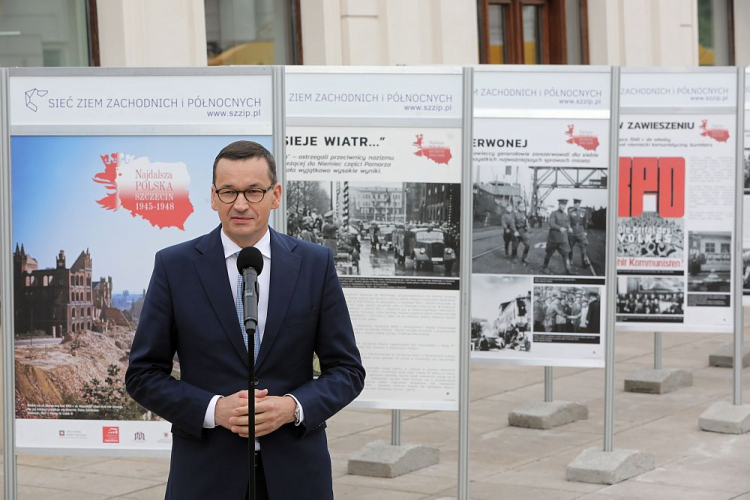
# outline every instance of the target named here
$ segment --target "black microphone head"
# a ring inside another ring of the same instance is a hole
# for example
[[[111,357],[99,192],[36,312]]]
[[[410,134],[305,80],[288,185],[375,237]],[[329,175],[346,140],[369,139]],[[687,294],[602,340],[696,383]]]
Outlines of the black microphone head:
[[[238,253],[237,264],[238,271],[242,274],[244,270],[250,267],[251,268],[255,269],[257,275],[261,274],[264,264],[261,252],[256,247],[245,247]]]

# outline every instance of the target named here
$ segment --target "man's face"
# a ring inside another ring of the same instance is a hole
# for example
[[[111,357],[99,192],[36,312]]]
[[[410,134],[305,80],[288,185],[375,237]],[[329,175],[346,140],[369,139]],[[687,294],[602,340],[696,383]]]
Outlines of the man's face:
[[[565,211],[567,203],[559,203],[559,205],[558,207],[560,211]]]
[[[574,207],[577,211],[580,207],[580,202],[576,202],[578,203],[574,203]]]
[[[213,210],[217,211],[225,234],[233,241],[242,247],[252,246],[260,240],[267,230],[271,210],[278,208],[282,191],[281,185],[277,183],[271,190],[266,193],[262,201],[255,203],[249,203],[241,192],[234,203],[224,203],[218,197],[216,190],[227,189],[241,191],[252,188],[267,189],[271,183],[268,164],[264,158],[257,157],[243,160],[220,159],[216,166],[215,179],[215,187],[211,186],[211,205]]]

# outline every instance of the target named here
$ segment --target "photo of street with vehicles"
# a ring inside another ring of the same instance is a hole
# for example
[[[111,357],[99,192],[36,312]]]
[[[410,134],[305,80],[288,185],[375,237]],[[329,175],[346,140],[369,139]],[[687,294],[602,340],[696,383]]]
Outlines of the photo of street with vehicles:
[[[385,276],[457,277],[459,273],[460,235],[459,231],[460,185],[440,183],[402,183],[398,182],[374,183],[339,181],[289,181],[287,185],[287,233],[298,238],[329,247],[333,251],[338,273],[342,276]]]

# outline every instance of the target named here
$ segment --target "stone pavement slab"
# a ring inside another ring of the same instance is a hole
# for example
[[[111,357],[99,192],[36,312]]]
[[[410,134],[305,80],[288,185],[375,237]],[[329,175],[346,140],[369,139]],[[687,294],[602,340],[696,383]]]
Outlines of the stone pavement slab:
[[[704,432],[698,428],[699,415],[716,401],[732,401],[732,370],[707,366],[707,355],[728,339],[726,335],[664,333],[664,367],[690,370],[694,379],[694,386],[659,396],[622,392],[625,377],[636,369],[651,366],[653,359],[653,335],[649,333],[617,334],[614,448],[631,448],[654,453],[657,469],[612,486],[566,482],[565,467],[586,448],[602,447],[604,390],[603,369],[554,368],[555,399],[585,402],[589,409],[589,419],[546,431],[508,427],[508,412],[523,403],[544,400],[544,370],[540,367],[481,364],[472,366],[470,429],[470,495],[473,500],[525,499],[628,500],[638,499],[681,500],[750,500],[750,435],[728,435]],[[336,500],[436,500],[457,494],[458,412],[402,411],[402,442],[439,447],[440,463],[390,480],[347,475],[347,458],[367,444],[380,439],[390,441],[391,412],[386,410],[346,409],[329,421],[328,436],[333,468]],[[168,459],[81,457],[41,457],[19,456],[19,498],[24,500],[69,499],[91,500],[110,499],[148,500],[163,499],[168,471]],[[750,403],[750,368],[743,373],[745,403]]]

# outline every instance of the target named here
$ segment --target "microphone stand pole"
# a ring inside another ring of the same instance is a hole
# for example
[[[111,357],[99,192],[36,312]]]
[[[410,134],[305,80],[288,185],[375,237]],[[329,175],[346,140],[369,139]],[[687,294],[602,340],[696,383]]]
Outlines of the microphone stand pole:
[[[248,335],[248,360],[249,364],[248,393],[248,415],[249,419],[248,424],[249,429],[248,446],[249,487],[249,500],[255,500],[255,410],[255,403],[254,392],[255,386],[254,382],[255,376],[255,367],[254,352],[249,349],[250,342],[254,343],[255,328],[254,327],[249,330],[245,328]],[[247,324],[252,324],[248,320]]]
[[[249,494],[249,500],[255,500],[255,464],[255,403],[254,392],[256,384],[255,379],[255,367],[254,350],[249,349],[250,345],[254,343],[255,331],[257,327],[253,320],[244,317],[245,328],[248,338],[248,362],[249,366],[248,383],[248,424],[249,430],[248,443],[248,460],[249,474],[248,478]],[[256,288],[255,293],[256,300],[258,300],[257,281],[255,284]],[[243,278],[243,287],[245,286],[245,282]]]

